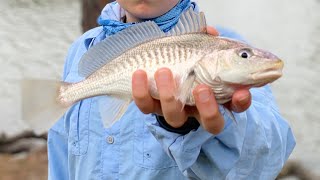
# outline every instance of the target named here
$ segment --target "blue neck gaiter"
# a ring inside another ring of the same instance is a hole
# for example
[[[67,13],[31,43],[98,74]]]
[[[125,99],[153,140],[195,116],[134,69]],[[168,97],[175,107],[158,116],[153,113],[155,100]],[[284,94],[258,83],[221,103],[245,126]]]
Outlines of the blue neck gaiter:
[[[180,0],[178,4],[169,11],[163,15],[156,18],[150,19],[146,19],[146,21],[149,20],[153,21],[159,26],[162,31],[167,32],[178,22],[181,13],[190,8],[191,7],[194,9],[196,5],[192,2],[189,0]],[[107,36],[108,36],[112,35],[126,28],[131,26],[136,23],[124,23],[120,21],[107,19],[104,19],[100,16],[98,19],[98,24],[102,26]]]

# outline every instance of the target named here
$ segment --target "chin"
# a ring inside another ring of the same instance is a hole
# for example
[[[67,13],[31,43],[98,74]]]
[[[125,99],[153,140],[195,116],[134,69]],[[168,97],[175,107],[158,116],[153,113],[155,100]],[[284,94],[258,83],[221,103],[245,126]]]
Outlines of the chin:
[[[164,14],[170,10],[171,9],[166,9],[164,10],[162,9],[157,6],[153,7],[146,4],[140,4],[136,6],[131,12],[129,10],[129,13],[136,17],[137,17],[141,19],[150,19],[158,17]]]
[[[180,0],[165,0],[167,1],[159,0],[135,0],[131,1],[127,0],[118,0],[118,2],[121,6],[123,8],[132,15],[140,19],[151,19],[160,16],[164,14],[174,7],[179,1]]]

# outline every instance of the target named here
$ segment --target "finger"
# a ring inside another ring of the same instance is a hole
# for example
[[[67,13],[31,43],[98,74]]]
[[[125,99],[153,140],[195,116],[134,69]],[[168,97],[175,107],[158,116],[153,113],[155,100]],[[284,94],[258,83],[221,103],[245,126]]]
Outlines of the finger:
[[[185,122],[186,120],[186,116],[184,111],[182,111],[182,106],[180,102],[179,102],[175,99],[176,85],[175,81],[171,72],[168,68],[163,68],[158,70],[155,74],[155,78],[157,87],[159,94],[161,105],[163,115],[167,123],[171,126],[175,128],[181,127]]]
[[[215,99],[214,95],[212,91],[208,86],[204,85],[198,85],[193,92],[193,94],[195,98],[196,105],[199,113],[200,122],[204,129],[213,134],[217,134],[221,132],[223,130],[224,126],[224,119],[219,110],[218,105]]]
[[[219,32],[214,28],[210,26],[207,26],[207,33],[215,36],[219,36]]]
[[[133,99],[138,107],[143,113],[148,114],[148,113],[161,112],[161,110],[159,102],[158,102],[152,98],[149,92],[148,80],[146,72],[142,70],[138,70],[134,72],[132,78],[132,95]]]
[[[237,112],[242,112],[246,110],[250,107],[251,103],[251,95],[249,91],[250,90],[244,89],[240,90],[237,90],[233,95],[231,102],[231,106],[230,106],[232,111]]]

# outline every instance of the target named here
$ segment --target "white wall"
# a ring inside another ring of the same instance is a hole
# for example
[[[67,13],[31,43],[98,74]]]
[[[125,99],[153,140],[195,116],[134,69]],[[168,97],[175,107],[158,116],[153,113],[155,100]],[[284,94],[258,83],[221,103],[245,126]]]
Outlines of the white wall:
[[[284,76],[278,81],[273,84],[274,93],[278,101],[282,114],[291,122],[297,141],[297,146],[291,158],[301,160],[309,167],[320,173],[320,115],[318,109],[320,106],[320,45],[320,1],[318,0],[247,0],[236,1],[232,0],[198,0],[200,6],[205,13],[208,21],[210,25],[221,25],[231,28],[241,34],[252,44],[258,47],[270,50],[279,56],[285,61]]]
[[[72,41],[80,35],[80,7],[78,1],[74,0],[56,0],[52,1],[48,0],[1,0],[0,3],[0,97],[0,117],[1,119],[0,132],[10,136],[18,133],[28,127],[21,121],[20,106],[20,91],[19,80],[25,78],[38,78],[49,77],[59,79],[62,71],[62,67],[67,50]]]

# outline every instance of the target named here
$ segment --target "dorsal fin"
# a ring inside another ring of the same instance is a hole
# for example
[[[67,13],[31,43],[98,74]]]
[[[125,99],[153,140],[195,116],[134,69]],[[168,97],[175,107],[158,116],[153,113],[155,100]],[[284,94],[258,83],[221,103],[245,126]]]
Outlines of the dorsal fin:
[[[97,44],[88,50],[83,56],[80,61],[79,66],[79,74],[84,77],[87,77],[100,68],[115,58],[119,56],[123,53],[136,46],[145,42],[166,36],[173,35],[171,36],[192,33],[206,33],[206,23],[204,15],[202,12],[200,13],[195,12],[191,7],[188,10],[182,13],[176,26],[173,28],[166,34],[161,30],[155,22],[150,21],[142,22],[127,28],[125,30],[121,31],[116,34],[109,37]]]
[[[79,64],[79,74],[84,77],[86,77],[90,75],[97,70],[118,56],[130,49],[142,43],[147,41],[165,36],[164,32],[160,29],[156,23],[151,21],[146,21],[148,22],[139,23],[130,27],[126,28],[125,30],[121,31],[116,34],[109,37],[97,44],[88,50],[82,57]]]
[[[172,28],[168,33],[167,31],[167,35],[178,35],[192,33],[204,33],[208,32],[206,30],[207,28],[205,16],[203,12],[197,13],[199,12],[195,12],[192,8],[189,8],[188,10],[181,14],[181,15],[178,22],[174,28]]]

